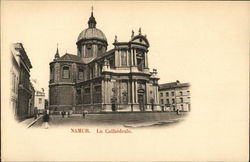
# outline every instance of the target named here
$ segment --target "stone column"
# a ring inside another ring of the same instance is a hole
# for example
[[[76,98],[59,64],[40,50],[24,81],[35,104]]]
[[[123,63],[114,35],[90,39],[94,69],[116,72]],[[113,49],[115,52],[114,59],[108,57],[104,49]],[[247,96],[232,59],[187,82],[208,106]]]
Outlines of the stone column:
[[[145,67],[148,68],[148,55],[146,51],[144,55],[145,59]]]
[[[91,83],[90,86],[90,92],[91,102],[89,103],[93,104],[93,83]]]
[[[119,50],[118,53],[119,53],[118,57],[119,61],[119,66],[120,68],[122,64],[121,63],[121,50]]]
[[[101,91],[102,97],[102,104],[106,103],[105,102],[105,80],[102,80],[101,83],[101,89],[102,93]]]
[[[131,96],[131,110],[133,113],[134,109],[133,106],[135,102],[134,101],[134,82],[132,79],[130,83],[131,83],[131,88],[130,92]]]
[[[136,49],[133,50],[134,56],[134,65],[137,66],[136,51]]]
[[[83,45],[82,52],[81,50],[82,54],[82,57],[86,57],[86,45]]]
[[[133,57],[133,49],[131,47],[130,54],[130,66],[133,66],[134,65],[133,61],[134,63],[133,59],[134,55]]]
[[[116,67],[120,66],[118,64],[119,60],[118,59],[119,51],[117,49],[115,52],[115,67]]]
[[[106,93],[105,91],[106,99],[106,103],[109,104],[110,104],[111,100],[110,102],[111,98],[111,96],[110,98],[111,94],[110,82],[108,79],[106,82]]]
[[[137,81],[134,81],[135,87],[135,103],[138,103],[138,99],[137,88],[138,84],[137,86]]]
[[[125,53],[126,52],[127,63],[127,67],[129,67],[129,54],[128,56],[129,53],[127,49],[126,49]]]
[[[158,91],[158,86],[156,86],[156,96],[157,104],[159,104],[159,100]]]
[[[135,92],[134,81],[132,79],[131,84],[131,93],[132,99],[131,103],[134,104],[135,103],[135,99],[134,95],[135,97]]]

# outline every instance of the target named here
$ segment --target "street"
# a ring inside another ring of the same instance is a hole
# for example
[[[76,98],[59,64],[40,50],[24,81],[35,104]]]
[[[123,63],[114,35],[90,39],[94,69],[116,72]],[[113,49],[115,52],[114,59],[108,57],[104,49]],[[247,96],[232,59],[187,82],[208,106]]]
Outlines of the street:
[[[69,116],[64,116],[64,118],[60,115],[50,115],[50,119],[49,124],[51,128],[63,126],[93,126],[98,125],[105,126],[110,125],[114,126],[135,127],[144,127],[161,126],[165,126],[173,124],[178,122],[185,119],[183,118],[188,115],[187,114],[186,112],[183,112],[179,115],[176,114],[176,112],[142,112],[138,113],[111,113],[91,114],[87,114],[84,119],[83,115],[78,114],[74,114],[68,117]],[[36,122],[31,128],[35,128],[42,127],[43,123],[42,118]]]

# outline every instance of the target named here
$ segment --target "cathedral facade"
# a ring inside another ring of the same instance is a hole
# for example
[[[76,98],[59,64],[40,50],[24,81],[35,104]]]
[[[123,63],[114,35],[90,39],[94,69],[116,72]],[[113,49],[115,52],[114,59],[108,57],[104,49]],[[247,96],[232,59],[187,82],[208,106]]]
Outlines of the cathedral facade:
[[[77,55],[69,54],[67,53],[60,57],[57,49],[54,60],[50,64],[49,98],[49,107],[51,112],[70,111],[74,113],[81,113],[86,110],[90,112],[115,111],[148,111],[157,110],[159,104],[158,89],[158,81],[157,72],[155,69],[151,72],[149,71],[148,58],[148,53],[149,43],[146,36],[142,35],[140,28],[136,36],[132,30],[131,39],[127,42],[118,42],[116,37],[113,44],[114,48],[107,51],[108,42],[103,32],[96,27],[96,21],[93,15],[92,11],[88,23],[88,28],[82,31],[79,35],[76,43],[77,47]]]

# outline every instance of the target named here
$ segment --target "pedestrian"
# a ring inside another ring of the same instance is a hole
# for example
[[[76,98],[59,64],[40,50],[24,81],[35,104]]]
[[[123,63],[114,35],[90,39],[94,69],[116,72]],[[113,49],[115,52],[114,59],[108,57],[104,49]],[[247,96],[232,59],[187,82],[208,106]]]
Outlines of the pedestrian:
[[[83,115],[83,118],[85,118],[85,112],[83,110],[83,114],[82,112]]]
[[[63,110],[62,112],[61,115],[62,113],[62,118],[64,118],[65,112]]]
[[[116,111],[116,106],[114,102],[112,104],[112,111]]]
[[[154,111],[154,103],[152,101],[151,106],[152,111]]]
[[[180,113],[178,108],[177,111],[178,116]]]
[[[49,121],[50,119],[49,114],[45,113],[45,115],[43,117],[43,121],[45,129],[48,129],[49,127]]]
[[[87,117],[86,116],[87,113],[88,115],[88,111],[86,110],[84,110],[83,113],[83,118]]]

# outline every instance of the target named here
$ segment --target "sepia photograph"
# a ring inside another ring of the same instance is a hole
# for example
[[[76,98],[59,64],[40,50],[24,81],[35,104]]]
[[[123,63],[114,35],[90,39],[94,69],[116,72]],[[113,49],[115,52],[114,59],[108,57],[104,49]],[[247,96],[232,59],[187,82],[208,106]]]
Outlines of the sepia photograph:
[[[1,8],[1,142],[1,157],[3,161],[248,161],[249,145],[249,47],[250,2],[177,1],[15,1],[1,1]]]

